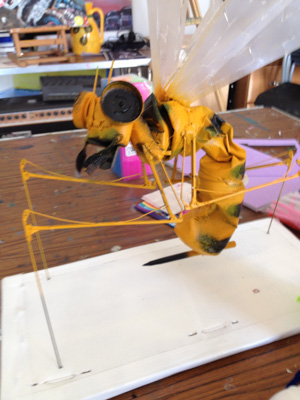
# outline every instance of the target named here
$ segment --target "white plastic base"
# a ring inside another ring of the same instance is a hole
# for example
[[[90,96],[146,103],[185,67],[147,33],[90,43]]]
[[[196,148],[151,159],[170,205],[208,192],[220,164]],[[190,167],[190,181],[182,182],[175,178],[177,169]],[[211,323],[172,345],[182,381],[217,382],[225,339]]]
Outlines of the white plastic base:
[[[2,400],[28,400],[105,399],[173,374],[214,360],[300,332],[300,304],[296,300],[300,293],[300,241],[279,223],[274,220],[270,234],[266,233],[269,223],[269,218],[239,226],[234,237],[238,247],[225,251],[218,257],[198,256],[166,264],[149,267],[141,266],[150,260],[188,250],[178,239],[147,245],[50,269],[52,279],[46,280],[43,270],[40,275],[63,367],[58,369],[40,300],[34,274],[17,275],[3,280],[3,302],[2,323],[3,335],[2,358]]]

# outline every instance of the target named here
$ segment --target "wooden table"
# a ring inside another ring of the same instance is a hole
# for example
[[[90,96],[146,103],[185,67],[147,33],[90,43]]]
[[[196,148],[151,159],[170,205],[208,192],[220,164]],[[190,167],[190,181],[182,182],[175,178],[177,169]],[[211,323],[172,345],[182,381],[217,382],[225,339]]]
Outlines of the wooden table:
[[[292,337],[207,364],[175,375],[116,397],[117,400],[126,400],[138,398],[142,400],[173,399],[217,400],[231,398],[238,400],[265,400],[284,387],[292,378],[295,372],[300,369],[300,334]],[[85,135],[75,132],[63,134],[52,134],[22,139],[0,140],[0,168],[1,174],[0,207],[1,226],[0,230],[1,278],[20,273],[26,273],[32,270],[21,219],[22,212],[27,206],[25,195],[19,171],[19,162],[25,158],[49,170],[73,176],[75,168],[75,159],[83,144]],[[28,181],[34,209],[40,212],[72,219],[78,219],[98,222],[110,220],[127,219],[140,215],[134,208],[145,191],[140,189],[124,189],[35,179]],[[154,226],[133,226],[112,228],[84,229],[49,232],[43,232],[42,239],[49,267],[60,265],[110,252],[114,246],[119,246],[123,249],[175,237],[173,229],[165,224],[158,228]],[[300,142],[300,122],[273,109],[252,109],[225,113],[222,117],[232,124],[235,130],[236,137],[258,137],[295,138]],[[243,208],[240,223],[264,216]],[[104,180],[113,179],[114,175],[109,171],[98,171],[93,178]]]

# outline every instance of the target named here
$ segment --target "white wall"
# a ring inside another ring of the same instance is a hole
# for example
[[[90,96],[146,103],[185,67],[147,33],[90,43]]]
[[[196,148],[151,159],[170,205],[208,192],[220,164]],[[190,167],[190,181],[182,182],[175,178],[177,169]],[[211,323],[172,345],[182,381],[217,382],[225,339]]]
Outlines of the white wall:
[[[203,17],[206,13],[210,5],[210,0],[198,0],[200,9],[202,15]]]
[[[140,34],[144,36],[149,36],[148,18],[147,5],[147,0],[132,0],[132,7],[133,27],[133,31]],[[210,5],[210,0],[198,0],[200,9],[202,16],[204,16],[208,9]],[[176,0],[174,1],[180,1]]]
[[[0,93],[5,90],[10,89],[14,87],[13,82],[13,76],[11,75],[6,75],[4,76],[0,76]]]

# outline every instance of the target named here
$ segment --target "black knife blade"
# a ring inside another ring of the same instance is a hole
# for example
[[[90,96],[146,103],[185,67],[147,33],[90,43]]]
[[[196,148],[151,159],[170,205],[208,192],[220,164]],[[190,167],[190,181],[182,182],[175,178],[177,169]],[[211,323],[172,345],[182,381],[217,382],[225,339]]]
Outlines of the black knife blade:
[[[194,251],[186,251],[186,252],[175,254],[168,256],[152,260],[142,265],[145,266],[150,266],[167,263],[191,257],[198,255],[200,254]]]
[[[162,264],[171,262],[191,257],[198,255],[201,255],[197,252],[192,250],[188,251],[160,258],[153,260],[149,261],[141,266],[150,266]],[[231,241],[226,245],[225,249],[228,249],[233,248],[237,245],[235,241]]]

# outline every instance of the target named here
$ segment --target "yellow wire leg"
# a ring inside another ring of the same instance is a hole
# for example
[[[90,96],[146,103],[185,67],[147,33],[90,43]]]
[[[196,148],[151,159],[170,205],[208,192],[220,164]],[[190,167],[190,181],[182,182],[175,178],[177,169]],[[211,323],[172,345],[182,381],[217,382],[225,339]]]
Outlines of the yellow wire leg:
[[[25,160],[21,160],[20,167],[22,179],[25,191],[25,193],[29,209],[33,212],[33,209],[30,195],[29,190],[27,183],[27,181],[29,178],[28,174],[24,171],[24,169],[26,162]],[[43,268],[44,268],[47,279],[50,279],[50,276],[46,259],[45,253],[43,247],[41,238],[38,232],[37,235],[37,239],[38,245],[42,260]],[[34,226],[35,225],[37,225],[37,222],[34,214],[31,214]]]

